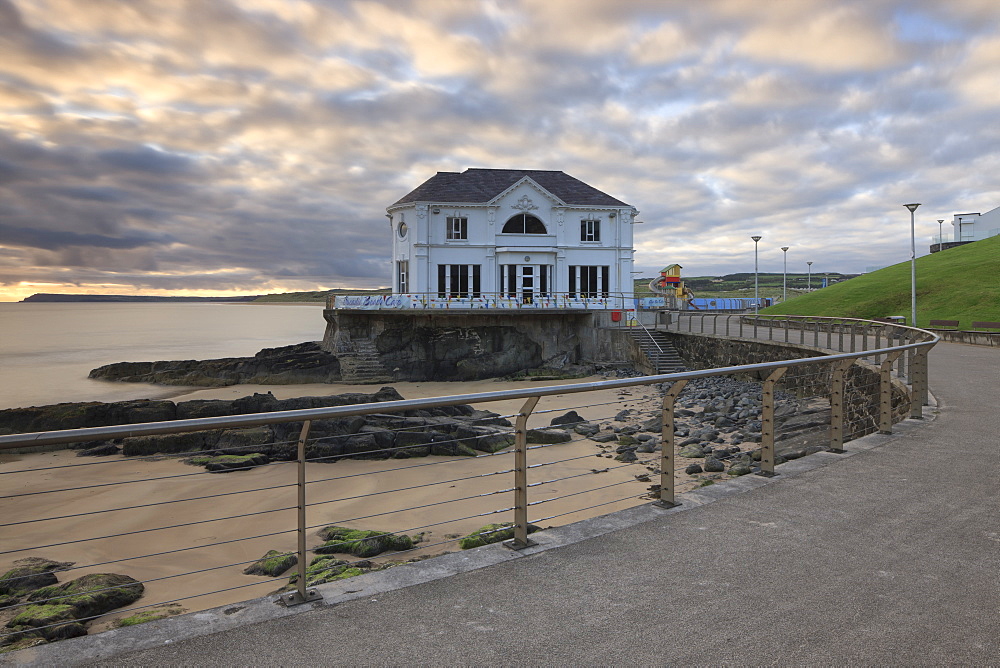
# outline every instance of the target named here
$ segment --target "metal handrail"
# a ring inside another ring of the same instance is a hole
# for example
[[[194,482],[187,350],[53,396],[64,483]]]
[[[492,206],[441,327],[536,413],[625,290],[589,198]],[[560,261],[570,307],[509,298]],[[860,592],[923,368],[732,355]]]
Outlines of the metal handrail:
[[[540,388],[520,389],[330,407],[227,416],[221,416],[124,425],[107,426],[0,436],[0,450],[56,444],[115,439],[137,436],[225,428],[260,426],[267,424],[286,423],[433,408],[462,404],[472,404],[517,399],[524,399],[678,381],[756,371],[770,371],[778,368],[801,366],[822,362],[829,362],[931,347],[941,339],[930,331],[906,328],[929,335],[929,340],[891,347],[872,350],[695,371],[678,372],[640,377],[551,386]]]
[[[737,374],[751,374],[765,379],[762,390],[760,475],[773,475],[776,462],[774,417],[776,384],[791,368],[831,365],[831,449],[839,453],[844,440],[846,371],[857,359],[885,357],[875,369],[875,381],[868,385],[878,388],[878,399],[868,404],[878,418],[878,430],[886,433],[900,414],[895,412],[890,372],[892,364],[906,353],[912,354],[910,403],[911,417],[918,417],[926,387],[926,352],[941,339],[932,332],[904,326],[885,325],[899,328],[909,342],[861,351],[853,350],[853,324],[851,352],[621,379],[437,397],[274,412],[99,427],[0,436],[0,450],[113,439],[136,436],[289,423],[302,423],[297,443],[297,527],[297,591],[293,594],[283,594],[280,600],[288,606],[319,598],[319,593],[306,588],[306,531],[312,528],[306,522],[306,447],[312,421],[437,408],[449,406],[521,399],[525,402],[516,415],[513,468],[495,474],[514,473],[514,487],[491,491],[487,495],[515,492],[514,506],[468,516],[481,517],[514,511],[514,536],[509,546],[517,550],[528,546],[529,508],[561,497],[529,501],[528,464],[528,421],[541,397],[660,384],[664,384],[661,411],[661,439],[658,502],[666,506],[675,505],[674,429],[673,404],[689,380]],[[200,524],[234,518],[198,519]],[[189,523],[149,529],[156,530],[179,528]],[[784,317],[786,327],[801,319]],[[450,520],[413,529],[445,524]],[[395,493],[408,488],[390,490]]]

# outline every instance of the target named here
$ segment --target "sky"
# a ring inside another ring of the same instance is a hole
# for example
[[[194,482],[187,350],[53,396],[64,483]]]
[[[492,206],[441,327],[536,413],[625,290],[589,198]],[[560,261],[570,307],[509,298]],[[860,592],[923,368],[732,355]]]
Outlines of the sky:
[[[857,272],[910,260],[910,215],[902,204],[920,201],[916,216],[917,256],[926,254],[942,218],[948,235],[953,213],[986,212],[1000,205],[1000,7],[996,0],[364,0],[0,0],[0,300],[17,300],[34,293],[230,295],[389,285],[391,235],[384,208],[439,171],[462,171],[470,167],[562,170],[639,209],[635,264],[645,275],[676,262],[691,276],[753,271],[753,235],[759,235],[759,271],[781,272],[785,245],[789,272]]]

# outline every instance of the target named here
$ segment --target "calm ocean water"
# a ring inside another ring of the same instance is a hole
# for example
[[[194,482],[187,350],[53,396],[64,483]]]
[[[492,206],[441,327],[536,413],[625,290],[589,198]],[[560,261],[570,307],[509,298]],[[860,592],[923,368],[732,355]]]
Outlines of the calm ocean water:
[[[113,362],[211,358],[254,355],[259,349],[322,339],[325,327],[321,305],[284,305],[183,303],[0,303],[0,408],[40,405],[71,401],[114,401],[127,399],[164,397],[176,394],[184,388],[90,380],[86,377],[92,368]]]

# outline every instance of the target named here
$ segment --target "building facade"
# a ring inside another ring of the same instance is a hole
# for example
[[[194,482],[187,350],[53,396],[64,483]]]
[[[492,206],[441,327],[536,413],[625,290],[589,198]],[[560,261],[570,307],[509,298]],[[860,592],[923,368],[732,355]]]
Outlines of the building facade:
[[[463,172],[440,172],[387,208],[393,239],[393,294],[435,299],[505,299],[528,305],[551,299],[602,299],[632,293],[633,231],[637,209],[561,171],[486,169],[469,169]]]
[[[985,213],[971,213],[955,214],[951,223],[954,229],[952,242],[961,242],[976,241],[1000,234],[1000,206]]]

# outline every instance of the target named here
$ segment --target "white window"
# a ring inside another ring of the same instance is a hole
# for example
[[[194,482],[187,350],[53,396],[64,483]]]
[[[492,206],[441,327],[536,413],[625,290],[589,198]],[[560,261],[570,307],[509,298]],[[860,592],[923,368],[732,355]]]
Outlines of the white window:
[[[397,261],[397,294],[406,294],[408,291],[408,261]]]
[[[607,297],[609,290],[609,266],[569,266],[569,297],[583,297],[588,298]]]
[[[581,220],[581,241],[588,242],[593,242],[600,241],[600,220],[590,219]]]
[[[446,220],[447,227],[446,232],[446,238],[449,240],[468,240],[468,226],[466,217],[448,217]]]
[[[456,298],[479,297],[481,293],[481,265],[443,265],[438,265],[438,296],[442,298],[447,297]]]

